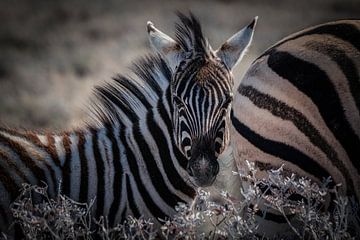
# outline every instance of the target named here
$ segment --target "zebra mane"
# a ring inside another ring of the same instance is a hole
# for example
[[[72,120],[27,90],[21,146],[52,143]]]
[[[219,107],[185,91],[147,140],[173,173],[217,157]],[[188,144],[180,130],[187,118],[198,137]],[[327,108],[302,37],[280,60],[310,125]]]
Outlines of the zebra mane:
[[[170,102],[170,97],[164,93],[167,89],[171,80],[171,71],[160,55],[151,54],[134,63],[131,68],[132,72],[131,77],[122,75],[118,75],[109,82],[101,86],[96,87],[94,91],[94,97],[90,106],[90,111],[94,120],[96,125],[101,124],[101,125],[122,122],[122,123],[130,121],[129,124],[136,122],[147,113],[150,108],[158,108],[159,101],[164,101],[161,103]],[[176,40],[185,52],[194,52],[206,55],[210,52],[210,47],[203,35],[199,21],[190,13],[188,17],[183,14],[178,12],[177,14],[180,20],[176,25]],[[168,110],[172,106],[167,106]]]
[[[157,55],[148,55],[135,62],[131,68],[132,72],[131,76],[118,75],[108,82],[103,85],[95,87],[94,91],[94,95],[91,100],[90,111],[92,114],[92,120],[94,120],[96,125],[101,125],[112,124],[121,122],[123,124],[138,122],[140,118],[145,117],[150,108],[157,108],[159,100],[161,101],[165,94],[164,93],[170,83],[171,77],[171,71],[163,59]]]
[[[176,40],[180,45],[185,52],[189,52],[193,51],[197,53],[201,53],[206,54],[210,51],[210,47],[206,38],[204,38],[202,31],[201,26],[197,18],[190,12],[189,17],[183,14],[184,13],[177,12],[177,16],[179,17],[180,22],[176,23]]]

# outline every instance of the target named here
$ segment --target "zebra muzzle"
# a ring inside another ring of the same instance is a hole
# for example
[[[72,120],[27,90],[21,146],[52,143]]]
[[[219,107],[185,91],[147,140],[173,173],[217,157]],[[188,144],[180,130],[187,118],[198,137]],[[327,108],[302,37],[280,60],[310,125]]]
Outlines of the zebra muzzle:
[[[190,159],[187,167],[187,171],[194,181],[195,184],[200,187],[206,187],[212,185],[215,180],[217,175],[219,172],[219,165],[215,157],[210,158],[205,155],[200,155],[199,157]]]

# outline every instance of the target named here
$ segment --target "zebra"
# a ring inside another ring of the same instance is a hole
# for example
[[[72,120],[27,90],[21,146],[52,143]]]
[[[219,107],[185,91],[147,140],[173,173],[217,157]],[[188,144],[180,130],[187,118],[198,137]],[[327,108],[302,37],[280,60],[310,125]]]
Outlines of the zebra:
[[[258,170],[258,176],[266,177],[266,170],[279,168],[283,165],[286,172],[308,177],[318,183],[331,176],[333,184],[341,184],[339,193],[360,199],[360,82],[359,74],[360,70],[360,20],[341,20],[314,26],[286,37],[267,50],[253,62],[243,78],[235,94],[231,115],[231,142],[234,158],[239,168],[246,169],[246,160],[254,162]],[[260,229],[269,234],[274,234],[286,220],[277,214],[270,214],[263,216],[266,220]]]
[[[178,12],[179,21],[176,25],[176,38],[174,39],[157,29],[151,21],[146,24],[150,43],[155,52],[135,63],[132,69],[133,74],[128,77],[119,75],[110,82],[96,88],[91,107],[95,122],[76,129],[57,133],[48,132],[40,133],[26,130],[22,131],[5,128],[0,128],[0,224],[5,232],[11,221],[9,205],[16,197],[22,183],[40,184],[47,183],[49,195],[54,198],[59,188],[62,193],[79,202],[89,202],[95,198],[93,209],[96,217],[106,216],[110,225],[121,222],[128,216],[152,218],[156,221],[170,217],[175,213],[175,207],[179,202],[192,203],[198,187],[208,187],[215,184],[215,179],[223,169],[219,169],[229,140],[230,109],[232,100],[233,82],[231,71],[241,58],[251,42],[257,18],[226,41],[218,50],[214,51],[204,37],[199,21],[193,14],[187,15]]]

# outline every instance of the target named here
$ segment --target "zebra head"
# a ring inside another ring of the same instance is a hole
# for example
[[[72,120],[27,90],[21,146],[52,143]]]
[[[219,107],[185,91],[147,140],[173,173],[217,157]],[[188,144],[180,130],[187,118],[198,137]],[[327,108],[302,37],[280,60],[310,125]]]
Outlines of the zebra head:
[[[211,185],[214,181],[219,171],[218,157],[229,143],[229,129],[228,125],[230,108],[233,94],[233,81],[231,70],[241,58],[249,45],[252,39],[256,18],[246,27],[227,40],[217,51],[213,51],[211,47],[203,36],[199,22],[191,13],[189,17],[179,13],[180,23],[176,25],[176,40],[158,30],[152,23],[148,21],[148,31],[151,45],[163,58],[171,70],[172,74],[170,86],[172,106],[172,121],[176,145],[188,160],[187,171],[197,186],[203,187]]]

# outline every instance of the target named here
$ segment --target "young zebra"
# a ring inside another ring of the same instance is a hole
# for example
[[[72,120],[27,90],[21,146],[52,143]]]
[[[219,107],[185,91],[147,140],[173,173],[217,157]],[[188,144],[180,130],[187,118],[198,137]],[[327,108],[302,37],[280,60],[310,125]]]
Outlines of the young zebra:
[[[231,132],[231,141],[234,151],[234,156],[240,169],[244,167],[244,160],[254,161],[259,170],[259,176],[264,176],[265,171],[272,168],[278,168],[284,164],[285,171],[295,173],[299,176],[306,176],[318,182],[330,176],[336,184],[341,183],[340,193],[360,198],[360,46],[360,20],[344,20],[319,25],[294,34],[284,39],[269,49],[253,62],[243,79],[236,93],[231,114],[232,127]],[[275,225],[283,223],[285,219],[272,214],[267,214],[266,218]],[[263,226],[270,235],[279,228]]]
[[[5,129],[0,129],[0,224],[6,232],[10,222],[9,204],[15,199],[23,182],[34,184],[46,183],[51,197],[57,193],[59,180],[62,180],[61,192],[80,202],[88,202],[96,197],[94,208],[97,217],[103,215],[107,216],[111,225],[120,222],[128,215],[150,217],[163,219],[175,213],[174,207],[180,202],[191,203],[196,193],[195,189],[212,185],[219,172],[219,167],[226,158],[223,153],[229,139],[229,111],[232,100],[233,80],[231,71],[251,42],[256,20],[237,33],[221,46],[218,51],[213,51],[203,35],[199,23],[192,14],[188,17],[179,13],[180,22],[176,26],[176,41],[155,28],[150,21],[147,26],[151,45],[159,55],[147,57],[134,66],[134,77],[128,78],[121,76],[116,77],[114,81],[96,89],[96,97],[94,110],[98,124],[67,132],[42,134]]]

